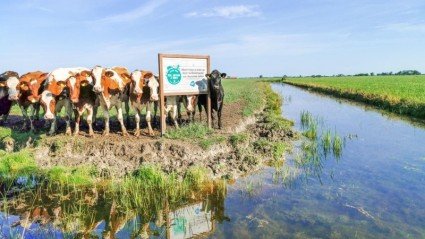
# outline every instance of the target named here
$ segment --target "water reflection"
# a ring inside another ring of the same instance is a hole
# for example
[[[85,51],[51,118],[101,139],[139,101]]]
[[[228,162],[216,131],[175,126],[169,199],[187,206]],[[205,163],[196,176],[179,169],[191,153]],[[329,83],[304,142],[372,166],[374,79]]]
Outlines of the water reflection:
[[[2,236],[6,238],[20,237],[25,238],[146,238],[150,237],[159,238],[188,238],[213,233],[216,224],[230,219],[224,214],[224,200],[226,196],[226,184],[217,184],[193,193],[190,200],[178,202],[174,202],[164,199],[160,205],[155,204],[154,210],[141,210],[130,208],[107,191],[96,189],[81,191],[52,191],[47,188],[38,188],[34,192],[20,193],[8,198],[2,202],[1,226],[2,230]]]

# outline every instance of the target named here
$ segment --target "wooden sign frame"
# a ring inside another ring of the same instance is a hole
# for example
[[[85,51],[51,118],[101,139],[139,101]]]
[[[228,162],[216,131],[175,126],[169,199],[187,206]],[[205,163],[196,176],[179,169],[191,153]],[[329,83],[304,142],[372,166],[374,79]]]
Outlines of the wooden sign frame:
[[[189,92],[176,92],[164,94],[164,90],[163,67],[163,58],[174,58],[197,59],[205,59],[207,62],[207,74],[209,74],[211,70],[210,69],[210,55],[199,55],[177,54],[166,54],[158,53],[159,80],[159,84],[160,106],[160,120],[161,136],[165,135],[166,128],[166,124],[165,101],[165,96],[190,95],[196,95],[207,94],[207,123],[209,128],[211,128],[211,103],[209,78],[207,78],[207,93],[193,94],[193,92],[187,93]]]

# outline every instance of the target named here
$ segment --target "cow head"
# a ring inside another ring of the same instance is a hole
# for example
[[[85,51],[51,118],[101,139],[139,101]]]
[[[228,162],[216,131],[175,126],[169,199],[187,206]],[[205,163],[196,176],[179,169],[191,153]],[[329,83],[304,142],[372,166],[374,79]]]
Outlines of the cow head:
[[[186,103],[185,102],[186,107],[186,110],[189,112],[194,112],[195,110],[195,105],[197,105],[198,96],[196,95],[188,95],[185,97]]]
[[[18,93],[17,86],[19,82],[19,74],[13,71],[6,71],[0,75],[0,88],[4,89],[5,91],[7,90],[8,99],[12,101],[14,101],[18,99]]]
[[[16,77],[9,77],[6,81],[5,85],[6,85],[8,92],[8,99],[12,101],[14,101],[18,100],[19,94],[18,87],[17,87],[19,83],[19,79]]]
[[[142,72],[138,70],[136,70],[131,74],[132,86],[132,92],[130,92],[137,95],[141,95],[143,93],[143,89],[145,85],[145,81],[142,77]]]
[[[101,93],[103,92],[102,83],[102,78],[104,74],[105,71],[103,67],[99,66],[95,66],[92,70],[91,74],[93,79],[93,83],[94,85],[93,90],[97,93]]]
[[[213,88],[213,90],[219,90],[221,85],[221,79],[226,77],[226,73],[221,73],[217,70],[214,70],[210,73],[212,74],[206,74],[206,77],[210,79],[210,83]]]
[[[38,102],[40,98],[39,92],[41,85],[46,78],[48,74],[47,73],[37,72],[31,72],[21,76],[18,85],[16,86],[19,96],[21,95],[25,95],[27,100],[33,103]]]
[[[56,104],[55,97],[52,92],[48,91],[50,90],[45,90],[41,95],[41,97],[40,102],[45,112],[44,118],[47,120],[51,120],[54,119],[55,115],[55,108]]]
[[[159,83],[157,77],[156,77],[150,72],[146,72],[142,77],[149,88],[150,92],[150,100],[153,101],[157,101],[159,100],[158,91]]]
[[[51,92],[53,95],[58,96],[64,93],[65,88],[67,88],[67,82],[65,81],[57,81],[54,79],[53,79],[48,82],[45,89]]]
[[[72,76],[68,78],[66,83],[68,88],[69,88],[70,98],[73,103],[78,103],[81,89],[82,88],[90,86],[92,84],[92,80],[91,73],[87,71],[83,71],[79,73],[78,73],[74,76]]]

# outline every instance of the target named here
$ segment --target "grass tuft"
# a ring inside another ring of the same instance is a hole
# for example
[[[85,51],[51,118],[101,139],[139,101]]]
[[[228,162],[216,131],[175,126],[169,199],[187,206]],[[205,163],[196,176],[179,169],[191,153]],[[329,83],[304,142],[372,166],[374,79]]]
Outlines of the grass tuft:
[[[189,124],[179,128],[175,129],[168,130],[168,131],[165,136],[166,138],[173,139],[197,139],[206,137],[207,135],[212,133],[214,131],[211,129],[209,129],[207,125],[199,123],[192,123],[194,124]]]

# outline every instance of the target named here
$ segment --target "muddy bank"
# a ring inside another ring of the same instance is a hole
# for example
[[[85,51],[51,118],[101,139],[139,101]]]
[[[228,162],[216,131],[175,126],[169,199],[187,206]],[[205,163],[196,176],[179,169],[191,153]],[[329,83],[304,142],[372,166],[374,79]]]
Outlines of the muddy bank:
[[[75,138],[62,136],[58,136],[47,138],[39,145],[34,153],[35,162],[42,168],[50,168],[54,166],[62,166],[71,167],[87,165],[94,166],[102,175],[118,177],[130,174],[142,166],[148,164],[158,165],[163,171],[169,173],[174,172],[182,176],[189,167],[196,166],[207,168],[213,177],[235,178],[241,175],[257,170],[267,161],[271,160],[272,152],[268,152],[253,146],[259,139],[264,138],[275,141],[288,142],[292,139],[293,133],[291,129],[287,128],[280,130],[266,127],[265,114],[261,112],[252,117],[243,119],[230,131],[217,133],[226,138],[222,143],[216,144],[205,150],[195,143],[184,140],[176,140],[159,138],[142,140],[132,137],[121,138],[123,137],[91,138],[79,137]],[[243,135],[241,140],[230,140],[238,135]]]

